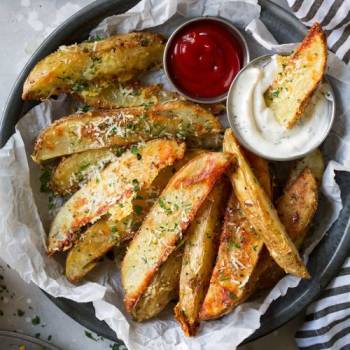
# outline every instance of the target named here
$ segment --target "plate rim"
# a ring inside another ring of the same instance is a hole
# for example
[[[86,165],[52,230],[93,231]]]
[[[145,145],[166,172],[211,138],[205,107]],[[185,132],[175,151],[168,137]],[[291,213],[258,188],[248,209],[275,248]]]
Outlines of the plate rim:
[[[57,42],[73,42],[75,37],[82,37],[79,25],[84,24],[85,32],[87,27],[91,29],[100,21],[112,13],[123,13],[138,3],[138,0],[96,0],[80,10],[55,29],[43,42],[27,62],[13,85],[6,102],[0,126],[0,147],[3,147],[14,131],[14,126],[19,119],[23,115],[37,103],[24,103],[21,99],[22,87],[25,79],[36,62],[58,47]],[[347,249],[350,245],[350,221],[347,221],[342,236],[331,260],[327,264],[323,274],[312,279],[309,286],[299,298],[289,307],[293,312],[284,312],[284,315],[279,315],[272,317],[268,315],[268,311],[261,319],[263,326],[256,330],[244,343],[252,341],[265,335],[282,326],[296,316],[312,302],[340,268],[347,255]],[[117,343],[120,341],[106,323],[96,319],[90,323],[70,309],[69,304],[79,304],[65,298],[55,298],[44,292],[59,309],[83,326]],[[270,11],[282,20],[286,20],[294,25],[301,32],[305,33],[306,29],[295,17],[280,6],[269,0],[258,0],[262,10]],[[346,208],[350,213],[350,208]],[[68,31],[70,35],[66,36]],[[85,24],[90,21],[89,25]]]

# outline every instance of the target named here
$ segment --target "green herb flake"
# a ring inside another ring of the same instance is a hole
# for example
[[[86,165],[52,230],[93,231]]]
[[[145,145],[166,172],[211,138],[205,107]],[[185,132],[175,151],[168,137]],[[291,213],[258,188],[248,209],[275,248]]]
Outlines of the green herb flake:
[[[242,246],[238,243],[233,241],[230,241],[230,247],[233,248],[240,249],[241,247]]]
[[[33,325],[39,325],[41,321],[40,322],[40,317],[36,315],[31,321]]]
[[[87,337],[95,341],[97,341],[97,338],[94,337],[91,332],[90,332],[86,330],[84,332],[86,337]]]
[[[139,191],[140,189],[139,181],[137,179],[133,179],[132,182],[133,187],[134,191]]]
[[[142,206],[136,205],[134,206],[134,210],[136,214],[137,215],[142,215],[143,210]]]
[[[80,111],[85,113],[89,111],[91,107],[89,105],[85,104],[81,106],[79,110]]]
[[[26,312],[20,309],[17,309],[17,316],[21,317],[24,316],[25,313]]]
[[[51,177],[51,170],[48,168],[44,168],[42,171],[42,173],[39,179],[40,179],[40,192],[49,192],[50,190],[49,185]]]

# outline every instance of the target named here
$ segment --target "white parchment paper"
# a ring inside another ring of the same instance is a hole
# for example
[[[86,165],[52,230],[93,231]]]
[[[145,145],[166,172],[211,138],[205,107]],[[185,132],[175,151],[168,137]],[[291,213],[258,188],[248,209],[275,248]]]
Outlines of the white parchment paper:
[[[52,219],[47,208],[48,199],[46,194],[40,193],[39,167],[33,163],[30,157],[35,139],[41,129],[48,125],[54,120],[73,111],[73,107],[68,98],[62,96],[57,100],[48,100],[38,105],[20,120],[14,134],[0,151],[0,256],[28,282],[32,281],[45,291],[56,297],[64,297],[80,302],[92,301],[98,318],[105,321],[127,345],[129,349],[146,350],[232,350],[260,326],[260,317],[267,309],[273,300],[285,294],[288,289],[298,285],[299,279],[292,276],[285,277],[264,297],[237,307],[234,312],[219,320],[202,323],[198,337],[186,338],[173,318],[171,309],[164,312],[156,319],[140,324],[133,322],[124,310],[118,273],[115,266],[107,262],[101,265],[88,281],[79,286],[71,285],[63,275],[63,260],[59,258],[47,258],[45,251],[46,232]],[[187,17],[203,15],[221,16],[231,21],[245,31],[253,58],[270,51],[289,50],[293,45],[279,45],[259,19],[260,9],[255,0],[238,1],[210,0],[144,0],[125,14],[107,18],[93,31],[92,35],[110,35],[116,33],[151,28],[168,36]],[[328,71],[336,96],[337,108],[335,124],[323,147],[327,165],[322,186],[322,198],[315,222],[315,226],[305,253],[305,259],[339,215],[342,206],[339,188],[335,181],[335,170],[350,171],[350,112],[347,99],[350,94],[350,76],[349,69],[333,55],[330,55]],[[163,82],[167,88],[170,88],[161,71],[145,75],[143,79],[147,82]]]

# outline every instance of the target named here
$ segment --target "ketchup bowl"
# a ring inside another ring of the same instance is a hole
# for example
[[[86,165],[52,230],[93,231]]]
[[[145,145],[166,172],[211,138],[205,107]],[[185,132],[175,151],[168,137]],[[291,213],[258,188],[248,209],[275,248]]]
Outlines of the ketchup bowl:
[[[231,83],[239,72],[249,61],[250,57],[247,42],[237,28],[229,22],[223,19],[215,17],[196,17],[184,23],[173,32],[166,45],[163,58],[163,62],[165,73],[175,89],[189,100],[200,103],[213,103],[220,102],[226,99]]]

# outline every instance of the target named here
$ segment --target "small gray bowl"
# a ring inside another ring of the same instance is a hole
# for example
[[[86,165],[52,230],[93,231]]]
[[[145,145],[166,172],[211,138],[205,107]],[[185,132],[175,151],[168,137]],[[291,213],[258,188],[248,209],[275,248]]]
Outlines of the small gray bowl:
[[[197,103],[208,104],[216,103],[224,101],[227,97],[229,89],[226,93],[219,96],[208,98],[195,98],[186,94],[182,90],[178,88],[176,84],[173,80],[169,71],[167,59],[169,51],[170,46],[173,40],[177,33],[190,23],[198,21],[208,20],[212,21],[216,21],[225,24],[231,32],[235,38],[240,44],[242,48],[243,52],[243,63],[241,69],[249,63],[250,59],[250,55],[248,46],[246,40],[239,30],[230,22],[220,17],[205,16],[193,18],[185,22],[176,29],[171,35],[168,40],[164,50],[163,59],[163,65],[165,73],[168,79],[171,83],[175,90],[189,100]]]
[[[324,81],[329,85],[330,98],[326,100],[329,104],[329,121],[326,129],[311,146],[313,147],[307,148],[302,152],[296,153],[289,156],[281,157],[275,156],[271,154],[262,153],[259,149],[252,147],[250,143],[246,140],[238,130],[235,124],[234,119],[235,112],[232,107],[231,100],[236,87],[236,83],[242,73],[249,68],[254,67],[262,68],[270,62],[273,54],[269,54],[258,57],[254,59],[242,69],[240,71],[234,79],[231,85],[228,93],[226,105],[228,122],[240,144],[253,153],[265,159],[276,161],[288,161],[298,159],[313,151],[321,145],[328,135],[332,127],[335,117],[336,104],[335,99],[334,91],[328,80],[324,77]]]

